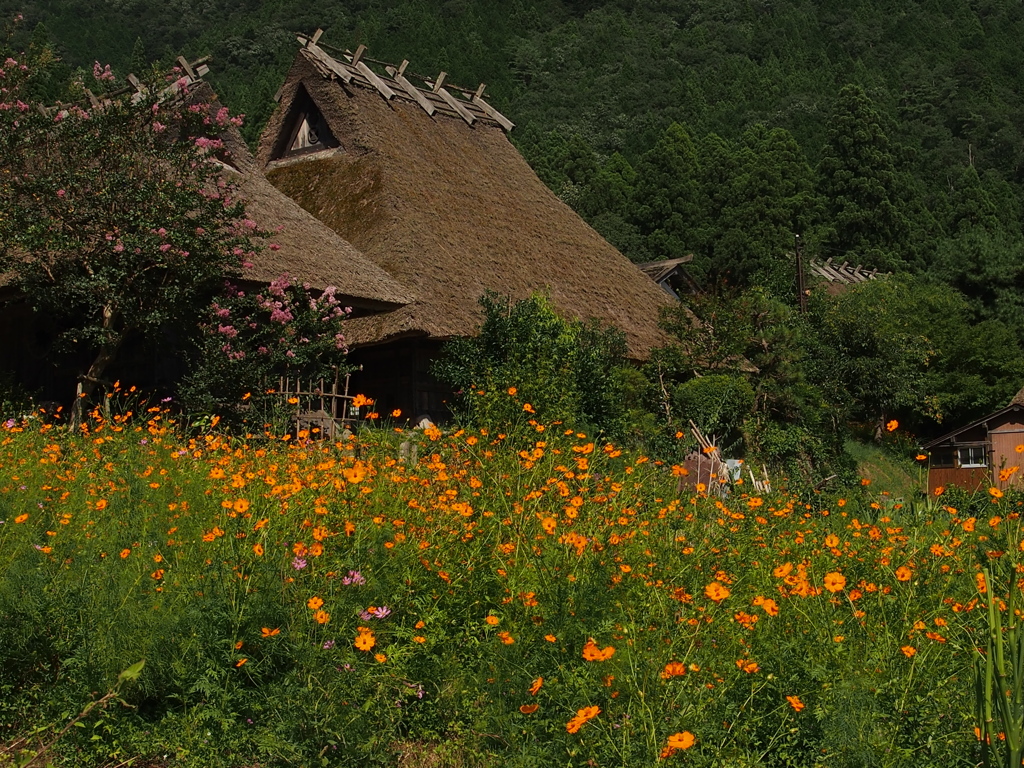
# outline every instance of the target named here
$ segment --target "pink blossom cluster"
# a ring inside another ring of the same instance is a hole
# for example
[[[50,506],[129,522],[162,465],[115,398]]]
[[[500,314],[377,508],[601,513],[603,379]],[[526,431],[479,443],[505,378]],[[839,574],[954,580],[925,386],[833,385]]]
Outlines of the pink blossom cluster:
[[[112,82],[116,79],[109,64],[103,66],[97,61],[95,61],[93,67],[93,76],[97,81],[104,82]]]
[[[213,123],[220,127],[225,128],[231,125],[238,127],[242,126],[244,115],[240,115],[233,117],[230,116],[229,111],[227,107],[221,107],[212,118],[208,116],[204,120],[204,124],[209,125]]]
[[[197,147],[208,150],[215,150],[223,148],[224,144],[222,140],[218,139],[213,139],[201,136],[195,139],[194,142]]]

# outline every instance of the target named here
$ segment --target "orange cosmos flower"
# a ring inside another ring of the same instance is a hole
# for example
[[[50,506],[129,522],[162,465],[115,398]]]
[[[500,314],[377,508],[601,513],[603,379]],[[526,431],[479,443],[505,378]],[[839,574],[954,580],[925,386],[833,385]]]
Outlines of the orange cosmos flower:
[[[538,710],[539,705],[535,704],[524,704],[519,707],[520,712],[524,714],[532,714]]]
[[[602,710],[597,706],[590,706],[578,710],[576,716],[570,720],[567,724],[566,728],[569,733],[575,733],[579,731],[583,724],[597,716]]]
[[[615,651],[614,646],[608,646],[603,649],[599,648],[593,639],[589,639],[582,649],[582,655],[585,660],[590,661],[603,661],[611,658]]]
[[[835,548],[839,545],[840,541],[838,537],[834,534],[830,534],[824,538],[824,542],[825,546],[831,549]]]
[[[800,712],[806,706],[801,700],[798,696],[786,696],[786,700],[790,705],[796,712]]]
[[[262,556],[264,553],[264,549],[262,545],[258,543],[253,546],[253,551],[256,556]]]
[[[25,522],[29,517],[29,513],[24,513],[14,518],[14,522],[18,524]]]
[[[789,574],[793,570],[793,566],[791,562],[787,562],[773,569],[773,575],[777,578],[783,578]]]
[[[316,621],[321,624],[327,624],[330,620],[330,615],[327,611],[320,610],[315,611],[313,616]]]
[[[321,608],[324,603],[323,599],[317,596],[315,596],[310,598],[307,602],[307,607],[312,610],[317,610]]]
[[[386,663],[387,659],[386,655],[382,653],[377,653],[374,657],[378,663]]]
[[[542,687],[544,678],[539,676],[537,679],[533,681],[533,682],[528,690],[531,695],[536,695],[541,688]]]
[[[243,513],[247,511],[250,507],[250,502],[243,498],[241,498],[234,501],[232,507],[235,512],[239,513]]]
[[[673,661],[666,664],[666,665],[660,674],[661,679],[670,679],[673,677],[685,675],[686,671],[686,666],[683,662]]]
[[[495,626],[499,624],[500,620],[498,616],[492,615],[488,615],[485,619],[486,623],[491,626]]]
[[[901,647],[901,651],[907,658],[911,658],[917,653],[917,649],[915,647],[908,645]]]
[[[725,599],[730,596],[731,593],[729,589],[717,581],[710,584],[705,587],[705,594],[708,598],[716,603],[720,603]]]
[[[910,581],[912,577],[912,573],[911,569],[906,566],[902,566],[897,568],[895,572],[896,579],[899,581],[904,582]]]
[[[890,420],[886,425],[886,429],[888,432],[892,432],[896,430],[899,426],[898,420]]]
[[[124,548],[120,553],[120,555],[121,559],[125,559],[130,556],[131,552],[131,550],[127,548]]]
[[[987,593],[987,588],[985,576],[983,572],[978,572],[975,577],[978,591],[983,594]]]
[[[761,670],[757,662],[747,659],[738,659],[736,663],[737,668],[749,674],[753,674]]]
[[[549,642],[552,643],[556,642],[557,640],[556,636],[549,634],[548,634],[544,636],[544,639]]]
[[[998,499],[1004,496],[1003,492],[997,487],[990,487],[988,493],[994,498]]]
[[[842,590],[846,584],[846,578],[840,572],[833,572],[826,575],[824,579],[824,586],[829,592],[836,593]]]
[[[158,569],[152,573],[151,572],[151,577],[156,580],[162,579],[164,575],[164,569]]]
[[[364,627],[360,627],[354,643],[355,648],[362,651],[370,651],[376,644],[376,639],[372,630]]]
[[[509,387],[507,391],[508,395],[513,396],[517,395],[517,388],[515,387]]]
[[[514,639],[509,632],[505,631],[497,632],[497,635],[503,644],[510,645],[515,643]]]
[[[686,730],[669,736],[666,745],[661,751],[659,755],[660,759],[665,759],[673,755],[676,751],[689,749],[696,743],[696,739],[694,735]]]
[[[247,663],[248,659],[246,658],[242,658],[235,664],[236,668],[242,666]]]
[[[262,627],[261,634],[263,638],[273,637],[280,633],[280,629],[278,628],[271,629],[267,627]]]

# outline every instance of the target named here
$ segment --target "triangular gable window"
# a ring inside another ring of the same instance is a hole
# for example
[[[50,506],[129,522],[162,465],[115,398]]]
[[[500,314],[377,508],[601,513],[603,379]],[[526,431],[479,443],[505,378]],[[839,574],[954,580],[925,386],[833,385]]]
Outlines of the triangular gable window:
[[[338,147],[339,143],[332,133],[324,117],[304,89],[300,87],[292,106],[289,117],[274,154],[274,159],[280,159]]]

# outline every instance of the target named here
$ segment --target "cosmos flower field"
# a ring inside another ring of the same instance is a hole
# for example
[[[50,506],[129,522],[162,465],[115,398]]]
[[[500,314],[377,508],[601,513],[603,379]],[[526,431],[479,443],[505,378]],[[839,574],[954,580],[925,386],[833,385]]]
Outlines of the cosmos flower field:
[[[156,408],[144,415],[92,419],[79,434],[36,423],[10,422],[0,428],[0,744],[10,748],[34,730],[54,732],[116,682],[119,671],[145,659],[140,678],[62,737],[49,757],[56,765],[267,766],[285,765],[720,766],[968,766],[979,761],[973,665],[985,626],[983,565],[1006,592],[1021,550],[1020,500],[1014,495],[946,492],[900,503],[869,485],[844,494],[747,494],[739,484],[724,498],[680,484],[682,470],[558,426],[533,424],[512,434],[371,427],[345,442],[185,433]],[[399,460],[406,440],[419,441],[417,464]]]

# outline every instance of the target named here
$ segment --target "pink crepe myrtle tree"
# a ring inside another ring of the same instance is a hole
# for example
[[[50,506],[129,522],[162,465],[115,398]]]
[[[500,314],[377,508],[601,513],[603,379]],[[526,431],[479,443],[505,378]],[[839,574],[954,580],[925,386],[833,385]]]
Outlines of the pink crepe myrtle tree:
[[[208,309],[202,325],[202,341],[197,347],[190,373],[183,383],[182,396],[186,408],[195,412],[212,413],[244,421],[275,383],[274,376],[284,375],[309,382],[346,372],[345,360],[348,351],[342,325],[352,310],[340,301],[333,285],[317,292],[308,284],[297,284],[286,274],[266,285],[240,286],[230,281]]]
[[[214,153],[224,150],[219,134],[231,118],[223,108],[200,102],[188,94],[186,81],[149,83],[145,98],[132,98],[132,92],[108,96],[98,108],[88,102],[44,107],[29,99],[33,68],[22,56],[0,56],[0,226],[0,270],[23,293],[35,311],[59,323],[62,347],[88,351],[89,362],[80,370],[73,419],[78,420],[87,404],[105,384],[104,376],[129,338],[157,336],[163,328],[198,329],[214,296],[222,289],[226,277],[242,277],[264,234],[248,218]],[[112,76],[108,68],[96,66],[94,87],[106,87]]]

